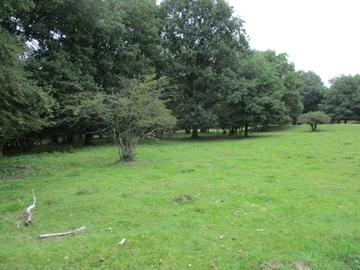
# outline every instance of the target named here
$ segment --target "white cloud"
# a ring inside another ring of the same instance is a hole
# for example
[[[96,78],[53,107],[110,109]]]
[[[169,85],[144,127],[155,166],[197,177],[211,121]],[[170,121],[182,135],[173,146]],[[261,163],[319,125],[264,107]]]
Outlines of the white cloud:
[[[265,50],[270,49],[280,53],[287,52],[290,61],[294,62],[296,70],[311,70],[320,75],[325,83],[330,79],[341,74],[350,75],[360,74],[360,36],[359,32],[360,22],[360,17],[357,13],[360,9],[360,0],[332,0],[328,1],[310,0],[228,0],[230,6],[234,7],[235,13],[245,21],[245,28],[250,38],[250,45],[252,49]]]

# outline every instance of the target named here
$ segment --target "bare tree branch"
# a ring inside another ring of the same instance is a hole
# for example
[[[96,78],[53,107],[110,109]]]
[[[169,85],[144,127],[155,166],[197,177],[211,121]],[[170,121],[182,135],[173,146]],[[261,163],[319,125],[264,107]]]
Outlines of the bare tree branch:
[[[33,204],[29,205],[25,210],[25,218],[26,216],[25,226],[30,226],[32,222],[32,217],[33,213],[30,211],[35,208],[36,201],[35,192],[34,194],[34,189],[32,189],[33,197]]]
[[[50,237],[57,237],[69,235],[72,235],[79,231],[85,230],[86,228],[86,226],[81,226],[83,227],[73,229],[73,230],[66,232],[57,233],[43,234],[40,235],[39,238],[42,239]]]

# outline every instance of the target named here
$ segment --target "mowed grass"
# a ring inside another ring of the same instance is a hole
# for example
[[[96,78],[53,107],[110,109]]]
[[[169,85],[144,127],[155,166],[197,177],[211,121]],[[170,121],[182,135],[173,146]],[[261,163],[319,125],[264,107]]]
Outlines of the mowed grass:
[[[359,167],[360,125],[352,124],[340,125],[322,125],[319,132],[311,132],[308,125],[276,127],[269,132],[251,134],[251,138],[229,137],[213,131],[209,134],[201,134],[202,138],[198,140],[189,140],[182,132],[165,136],[161,141],[145,141],[137,148],[137,162],[118,164],[116,149],[112,146],[100,146],[61,152],[5,157],[0,163],[0,269],[261,269],[265,270],[282,269],[360,269],[360,215],[359,211],[360,191]],[[23,227],[24,219],[19,228],[16,224],[24,210],[32,201],[32,189],[35,190],[37,200],[32,227]],[[39,239],[39,234],[63,232],[85,225],[87,229],[65,237]],[[118,243],[126,237],[124,245]]]

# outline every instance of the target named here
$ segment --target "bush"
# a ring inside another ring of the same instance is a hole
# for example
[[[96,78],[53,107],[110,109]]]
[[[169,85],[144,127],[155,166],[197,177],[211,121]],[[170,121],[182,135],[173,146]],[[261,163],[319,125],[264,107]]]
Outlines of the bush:
[[[321,111],[316,111],[314,112],[310,112],[300,115],[298,122],[299,123],[309,124],[311,127],[312,131],[316,131],[318,123],[319,124],[327,124],[331,122],[331,120],[329,116],[323,112]]]

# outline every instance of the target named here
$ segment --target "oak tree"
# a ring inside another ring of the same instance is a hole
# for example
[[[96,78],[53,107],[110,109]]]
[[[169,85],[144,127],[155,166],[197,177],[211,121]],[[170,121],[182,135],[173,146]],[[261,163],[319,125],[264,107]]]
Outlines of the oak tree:
[[[286,117],[291,120],[293,124],[295,124],[299,115],[300,115],[303,109],[303,105],[301,101],[300,92],[301,87],[302,83],[298,76],[296,72],[294,63],[288,62],[288,55],[285,53],[276,54],[276,52],[274,51],[269,50],[264,52],[265,58],[276,68],[279,77],[282,81],[284,86],[283,90],[282,101],[284,102],[288,112]],[[288,119],[284,118],[285,122]]]
[[[234,79],[233,92],[229,94],[226,100],[227,106],[227,110],[230,110],[230,114],[232,121],[241,122],[245,129],[245,137],[248,137],[248,129],[250,124],[259,124],[264,125],[268,123],[280,122],[283,119],[287,112],[285,105],[282,99],[284,90],[284,87],[282,82],[278,75],[277,71],[267,60],[262,52],[254,52],[252,57],[239,62],[239,68]]]
[[[214,125],[217,121],[217,115],[213,109],[215,104],[224,99],[224,78],[228,69],[232,69],[247,50],[248,46],[242,20],[238,17],[233,17],[233,10],[225,0],[163,0],[160,5],[159,17],[164,21],[160,33],[162,40],[162,53],[163,59],[161,73],[169,77],[176,88],[175,94],[177,107],[177,117],[182,127],[192,128],[192,138],[198,138],[197,129],[203,126]]]
[[[319,111],[319,106],[323,99],[323,93],[325,92],[326,88],[319,75],[312,71],[304,72],[306,71],[297,71],[299,78],[302,82],[302,86],[300,90],[301,99],[304,107],[303,114],[311,111]]]
[[[25,49],[22,44],[15,35],[11,34],[1,26],[0,27],[0,119],[0,157],[1,157],[4,144],[8,139],[21,138],[29,131],[39,130],[50,124],[50,120],[53,114],[53,109],[56,105],[55,100],[42,88],[37,86],[36,83],[29,79],[24,69],[26,55],[24,55]]]
[[[342,76],[336,77],[331,80],[331,87],[324,92],[324,99],[320,107],[334,120],[345,120],[345,124],[347,119],[360,119],[360,75],[350,76],[352,75],[347,76],[343,75]]]

